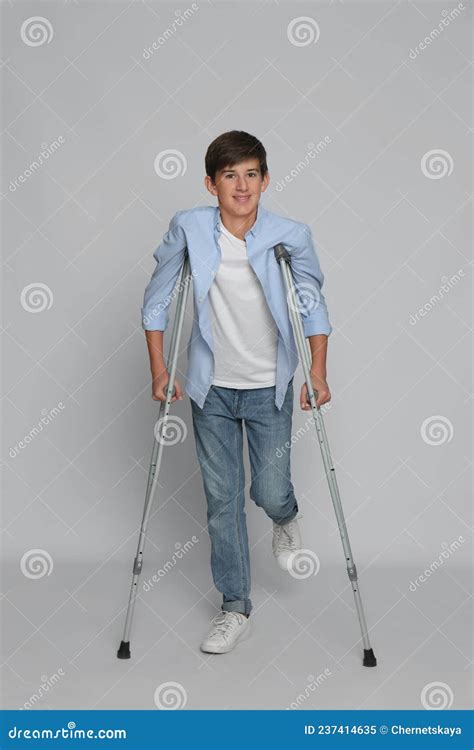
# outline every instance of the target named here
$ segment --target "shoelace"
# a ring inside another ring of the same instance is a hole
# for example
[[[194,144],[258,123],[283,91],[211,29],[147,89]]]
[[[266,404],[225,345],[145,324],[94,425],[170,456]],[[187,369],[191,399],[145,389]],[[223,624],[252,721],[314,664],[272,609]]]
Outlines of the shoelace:
[[[292,533],[295,526],[294,519],[284,526],[279,525],[277,530],[279,537],[277,543],[277,551],[280,552],[284,550],[288,550],[292,551],[296,550],[297,546]]]
[[[211,636],[212,637],[221,633],[225,638],[229,633],[239,622],[239,618],[232,612],[223,613],[221,614],[217,615],[213,622],[213,630]]]

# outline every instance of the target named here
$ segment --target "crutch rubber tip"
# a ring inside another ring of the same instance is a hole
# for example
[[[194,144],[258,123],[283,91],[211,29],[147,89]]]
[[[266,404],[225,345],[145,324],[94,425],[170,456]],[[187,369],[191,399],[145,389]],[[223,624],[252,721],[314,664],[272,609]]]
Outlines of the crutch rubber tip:
[[[126,642],[122,640],[120,644],[120,646],[117,652],[117,657],[120,659],[127,659],[131,657],[130,648],[130,641]]]
[[[376,666],[377,662],[372,648],[368,649],[364,649],[363,667],[364,666],[368,667],[372,667]]]

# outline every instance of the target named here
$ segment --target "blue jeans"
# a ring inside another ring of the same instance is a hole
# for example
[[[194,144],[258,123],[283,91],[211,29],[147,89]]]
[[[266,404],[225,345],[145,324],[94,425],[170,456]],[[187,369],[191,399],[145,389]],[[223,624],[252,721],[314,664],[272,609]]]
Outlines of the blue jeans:
[[[293,378],[291,378],[280,412],[275,405],[275,386],[253,389],[237,389],[211,385],[202,409],[190,398],[197,456],[200,466],[207,503],[207,518],[211,547],[211,567],[214,584],[223,595],[222,610],[250,613],[252,608],[250,597],[251,577],[245,506],[245,481],[243,457],[243,421],[245,421],[251,470],[250,497],[275,523],[286,523],[297,515],[298,507],[290,474],[290,456],[293,401]]]

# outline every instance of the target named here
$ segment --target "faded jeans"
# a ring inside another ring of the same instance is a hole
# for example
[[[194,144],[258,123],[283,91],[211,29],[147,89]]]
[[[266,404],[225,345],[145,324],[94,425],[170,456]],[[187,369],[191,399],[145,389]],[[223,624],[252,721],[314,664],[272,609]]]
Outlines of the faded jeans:
[[[250,497],[275,523],[286,523],[297,515],[298,507],[290,474],[290,457],[293,402],[293,378],[290,379],[281,411],[275,405],[275,386],[253,389],[238,389],[211,385],[202,409],[190,398],[197,456],[200,466],[207,503],[207,520],[211,546],[211,567],[214,584],[223,595],[222,610],[250,613],[252,608],[250,597],[251,577],[245,506],[245,481],[243,455],[243,421],[245,421],[251,471]]]

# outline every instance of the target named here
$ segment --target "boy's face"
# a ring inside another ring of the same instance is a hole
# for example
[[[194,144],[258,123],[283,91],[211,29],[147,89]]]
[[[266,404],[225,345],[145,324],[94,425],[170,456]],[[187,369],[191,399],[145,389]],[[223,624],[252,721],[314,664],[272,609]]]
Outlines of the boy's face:
[[[261,195],[265,190],[269,182],[269,173],[262,177],[258,158],[253,158],[233,165],[229,165],[223,169],[217,171],[214,184],[209,176],[205,176],[205,184],[207,188],[218,200],[219,206],[235,217],[246,217],[256,211]]]

